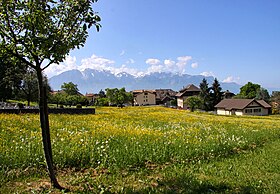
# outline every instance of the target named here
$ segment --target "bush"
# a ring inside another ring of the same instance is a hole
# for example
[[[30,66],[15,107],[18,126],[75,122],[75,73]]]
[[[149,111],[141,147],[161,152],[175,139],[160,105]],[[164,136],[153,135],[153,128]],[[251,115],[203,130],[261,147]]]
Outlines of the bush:
[[[62,105],[58,106],[61,108],[64,108],[64,106]]]
[[[76,107],[77,108],[82,108],[82,105],[81,104],[77,104]]]
[[[280,112],[278,109],[272,109],[272,114],[279,114]]]

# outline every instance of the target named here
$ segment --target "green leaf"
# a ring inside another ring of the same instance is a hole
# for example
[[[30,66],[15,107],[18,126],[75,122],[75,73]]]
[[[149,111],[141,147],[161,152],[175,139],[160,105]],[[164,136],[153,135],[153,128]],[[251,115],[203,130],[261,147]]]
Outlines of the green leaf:
[[[87,25],[85,23],[83,26],[83,30],[86,31],[87,29]]]

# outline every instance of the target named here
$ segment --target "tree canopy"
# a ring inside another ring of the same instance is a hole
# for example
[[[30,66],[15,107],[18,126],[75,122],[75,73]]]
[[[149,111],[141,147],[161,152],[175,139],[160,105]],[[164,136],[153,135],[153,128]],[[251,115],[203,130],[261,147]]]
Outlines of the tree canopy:
[[[201,91],[200,90],[200,95],[199,95],[202,101],[202,109],[207,110],[207,111],[211,109],[210,107],[210,103],[209,105],[211,99],[209,98],[211,98],[210,93],[210,89],[212,88],[209,88],[207,80],[204,77],[203,79],[199,86]]]
[[[257,89],[256,95],[256,99],[261,100],[265,100],[263,101],[269,102],[270,100],[270,96],[268,91],[267,90],[267,89],[261,87],[258,91]]]
[[[38,68],[38,65],[42,65],[43,61],[47,61],[46,65],[43,69],[54,63],[58,64],[63,61],[70,50],[84,46],[88,33],[87,29],[94,25],[95,25],[98,31],[100,26],[99,22],[101,18],[92,10],[91,3],[96,2],[96,0],[84,0],[74,1],[76,0],[58,1],[49,0],[41,1],[21,1],[8,0],[4,1],[1,1],[0,12],[0,48],[3,49],[5,48],[6,52],[16,57],[31,67]]]
[[[240,92],[237,96],[236,98],[247,98],[249,99],[256,98],[257,94],[257,91],[260,90],[261,86],[259,84],[255,84],[251,82],[249,82],[240,88]]]
[[[132,101],[132,97],[133,98],[131,93],[126,92],[125,88],[117,89],[119,88],[114,88],[112,89],[108,88],[104,91],[106,91],[106,95],[111,105],[116,105],[122,107],[123,107],[124,103],[126,103]]]
[[[215,78],[213,83],[212,84],[211,91],[212,91],[211,95],[211,99],[212,103],[211,109],[214,109],[214,106],[218,104],[222,99],[222,89],[218,80],[216,79],[218,78]]]
[[[3,50],[0,50],[0,100],[6,100],[15,97],[18,91],[17,89],[20,87],[23,76],[26,72],[27,70],[27,66],[15,58],[6,54]]]
[[[197,109],[201,108],[201,107],[203,103],[200,97],[198,96],[191,96],[187,98],[186,103],[188,106],[188,108],[189,106],[192,113],[195,109]]]
[[[65,81],[61,86],[61,90],[65,92],[66,94],[71,95],[78,95],[79,91],[77,84],[75,84],[72,82],[65,83]]]

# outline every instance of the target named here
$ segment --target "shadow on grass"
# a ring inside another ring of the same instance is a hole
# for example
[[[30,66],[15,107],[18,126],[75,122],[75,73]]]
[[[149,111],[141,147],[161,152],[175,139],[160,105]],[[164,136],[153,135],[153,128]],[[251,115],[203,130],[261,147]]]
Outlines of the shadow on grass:
[[[155,194],[162,194],[160,193],[170,194],[183,193],[181,194],[190,193],[198,194],[215,193],[240,193],[244,194],[257,193],[263,193],[252,186],[231,186],[224,183],[217,183],[217,184],[206,181],[200,181],[192,176],[184,175],[178,177],[160,180],[152,183],[145,183],[145,185],[131,186],[124,187],[121,191],[113,191],[105,188],[104,190],[94,191],[95,192],[108,193],[106,194],[115,193],[140,194],[144,194],[148,193]],[[94,192],[86,189],[86,190],[81,191],[77,191],[74,193],[90,193]]]
[[[125,193],[159,193],[196,193],[198,194],[205,193],[256,193],[256,191],[253,187],[249,186],[241,187],[233,187],[228,185],[224,183],[220,183],[216,184],[205,181],[200,181],[195,178],[191,176],[183,175],[185,176],[158,181],[158,184],[155,186],[149,186],[140,190],[132,188],[127,188],[125,189]]]

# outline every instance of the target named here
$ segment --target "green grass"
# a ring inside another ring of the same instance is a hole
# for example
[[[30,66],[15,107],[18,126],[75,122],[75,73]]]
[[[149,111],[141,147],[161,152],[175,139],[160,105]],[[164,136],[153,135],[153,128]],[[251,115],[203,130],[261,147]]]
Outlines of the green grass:
[[[280,140],[280,118],[275,116],[259,117],[238,117],[220,116],[203,113],[195,113],[159,107],[127,107],[122,109],[116,108],[98,108],[95,115],[50,115],[50,120],[55,164],[59,170],[58,175],[59,181],[74,193],[97,193],[101,192],[114,193],[267,193],[279,193],[279,178]],[[0,115],[0,193],[27,192],[44,193],[56,193],[59,192],[49,187],[42,150],[38,115]]]

